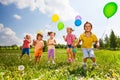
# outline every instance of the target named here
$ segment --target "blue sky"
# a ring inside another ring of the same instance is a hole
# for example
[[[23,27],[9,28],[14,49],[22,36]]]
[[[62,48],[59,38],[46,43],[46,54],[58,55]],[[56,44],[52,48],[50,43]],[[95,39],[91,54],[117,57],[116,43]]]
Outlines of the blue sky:
[[[44,40],[47,40],[48,38],[47,33],[48,31],[52,31],[56,32],[56,37],[55,37],[58,43],[62,43],[65,44],[64,40],[62,38],[63,35],[66,35],[66,27],[72,27],[75,31],[72,33],[75,34],[78,38],[80,34],[84,32],[83,28],[83,24],[87,21],[90,21],[93,25],[93,33],[94,33],[99,37],[97,38],[101,38],[104,32],[109,35],[111,29],[113,29],[116,35],[120,36],[120,33],[118,29],[120,28],[120,5],[120,1],[118,0],[99,0],[101,1],[94,0],[96,1],[88,0],[90,1],[86,0],[0,0],[0,45],[9,45],[16,44],[21,45],[22,43],[23,37],[24,39],[25,34],[30,34],[32,37],[32,39],[35,39],[36,32],[41,29],[44,33]],[[108,19],[104,16],[103,11],[103,7],[109,2],[114,2],[118,5],[118,9],[115,15]],[[75,17],[76,15],[80,15],[82,18],[82,25],[78,27],[77,28],[74,24]],[[58,22],[54,23],[51,21],[51,18],[53,14],[58,14],[60,18],[60,19]],[[58,31],[57,27],[57,23],[60,21],[61,21],[65,24],[65,28],[63,30],[59,31]]]

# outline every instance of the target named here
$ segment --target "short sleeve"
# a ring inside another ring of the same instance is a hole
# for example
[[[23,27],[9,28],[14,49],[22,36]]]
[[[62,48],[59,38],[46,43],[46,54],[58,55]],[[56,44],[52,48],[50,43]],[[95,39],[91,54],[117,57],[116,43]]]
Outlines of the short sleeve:
[[[79,40],[82,40],[82,35],[80,35]]]
[[[72,39],[74,42],[75,38],[75,37],[76,36],[72,35]]]
[[[97,36],[95,35],[93,36],[94,42],[98,41]]]

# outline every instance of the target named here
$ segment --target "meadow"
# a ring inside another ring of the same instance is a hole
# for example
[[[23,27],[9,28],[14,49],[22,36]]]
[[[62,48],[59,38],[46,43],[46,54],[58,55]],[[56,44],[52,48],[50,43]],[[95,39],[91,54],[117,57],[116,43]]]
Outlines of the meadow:
[[[97,61],[97,66],[94,68],[92,68],[92,64],[91,60],[88,60],[87,65],[87,70],[83,70],[82,65],[82,53],[80,49],[77,49],[76,60],[72,63],[68,63],[66,62],[67,58],[66,51],[65,49],[56,49],[55,60],[56,64],[51,64],[53,63],[47,64],[47,52],[44,52],[42,55],[41,60],[39,64],[34,65],[33,60],[34,62],[33,48],[31,51],[31,61],[29,61],[26,55],[21,59],[19,59],[19,58],[21,51],[19,50],[0,50],[0,80],[120,80],[120,51],[101,50],[95,50],[95,53]],[[22,72],[18,70],[18,66],[20,65],[24,65],[25,69]]]

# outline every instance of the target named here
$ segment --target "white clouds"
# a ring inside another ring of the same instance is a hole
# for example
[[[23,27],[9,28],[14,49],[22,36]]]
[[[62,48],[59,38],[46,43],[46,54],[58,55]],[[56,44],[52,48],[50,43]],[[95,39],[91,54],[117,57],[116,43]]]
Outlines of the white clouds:
[[[60,16],[60,20],[65,21],[74,19],[74,17],[78,14],[71,6],[69,2],[69,0],[51,0],[53,1],[49,0],[0,0],[0,3],[4,4],[8,4],[6,5],[13,3],[20,9],[28,8],[32,11],[36,10],[37,9],[44,14],[48,14],[46,15],[51,16],[56,13]]]
[[[15,4],[19,9],[30,8],[31,12],[32,11],[36,9],[36,7],[35,3],[36,5],[35,0],[18,0],[18,2],[17,0]]]
[[[11,45],[15,44],[20,45],[21,44],[21,40],[17,37],[15,32],[10,29],[11,28],[4,27],[4,25],[0,23],[0,45]]]
[[[1,3],[5,5],[8,5],[15,2],[17,0],[0,0],[0,4]]]
[[[56,13],[59,15],[61,20],[65,21],[69,20],[74,19],[74,16],[75,18],[76,14],[78,14],[70,5],[69,0],[51,0],[53,1],[47,0],[36,0],[36,6],[42,13],[47,14],[50,16],[51,16]]]
[[[20,15],[16,14],[14,14],[13,17],[18,20],[21,20],[22,18]]]

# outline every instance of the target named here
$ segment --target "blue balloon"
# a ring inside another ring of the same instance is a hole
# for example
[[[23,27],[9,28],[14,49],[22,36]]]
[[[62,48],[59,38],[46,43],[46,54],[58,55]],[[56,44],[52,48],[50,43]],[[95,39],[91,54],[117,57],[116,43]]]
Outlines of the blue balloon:
[[[74,24],[76,25],[74,26],[79,26],[83,23],[82,22],[80,19],[76,19],[78,20],[75,20]]]

